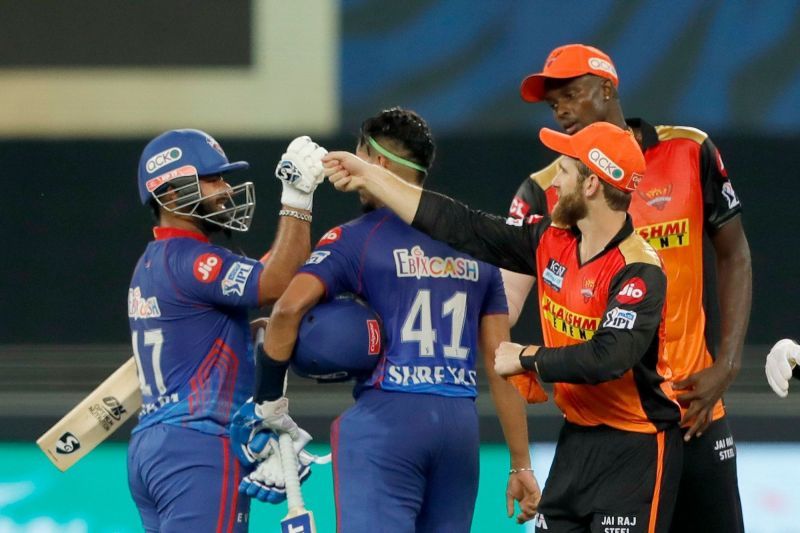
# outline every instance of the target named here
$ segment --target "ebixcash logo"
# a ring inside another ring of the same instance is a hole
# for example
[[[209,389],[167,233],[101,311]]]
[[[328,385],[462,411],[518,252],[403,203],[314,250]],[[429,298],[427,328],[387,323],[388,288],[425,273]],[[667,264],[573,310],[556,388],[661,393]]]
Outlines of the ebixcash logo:
[[[58,440],[56,443],[56,452],[65,455],[70,454],[76,451],[80,448],[80,442],[75,436],[68,432],[65,432]]]
[[[127,413],[124,407],[114,396],[109,396],[102,399],[105,405],[106,409],[113,418],[120,421],[122,414]]]

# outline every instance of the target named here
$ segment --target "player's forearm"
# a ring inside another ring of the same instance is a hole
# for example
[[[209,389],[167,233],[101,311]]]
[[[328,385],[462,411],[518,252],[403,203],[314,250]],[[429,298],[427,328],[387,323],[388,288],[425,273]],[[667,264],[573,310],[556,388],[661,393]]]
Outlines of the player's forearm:
[[[310,223],[293,217],[284,216],[279,218],[278,230],[260,279],[259,304],[263,306],[274,303],[286,289],[296,272],[306,260],[310,254]]]
[[[488,378],[492,397],[506,442],[509,449],[511,461],[511,468],[530,468],[529,437],[526,414],[526,402],[515,388],[507,381],[501,378],[491,370],[487,370]]]
[[[522,311],[525,302],[535,282],[535,277],[503,269],[501,273],[504,285],[509,311],[509,322],[512,327],[516,324]]]
[[[403,180],[388,170],[373,165],[374,174],[366,182],[366,188],[368,192],[393,211],[406,223],[411,224],[417,211],[422,193],[421,188]]]
[[[748,325],[752,300],[752,270],[750,252],[746,239],[742,233],[740,243],[732,250],[722,253],[718,251],[716,264],[721,326],[721,338],[720,347],[715,364],[723,365],[729,372],[732,380],[739,372],[745,335]]]

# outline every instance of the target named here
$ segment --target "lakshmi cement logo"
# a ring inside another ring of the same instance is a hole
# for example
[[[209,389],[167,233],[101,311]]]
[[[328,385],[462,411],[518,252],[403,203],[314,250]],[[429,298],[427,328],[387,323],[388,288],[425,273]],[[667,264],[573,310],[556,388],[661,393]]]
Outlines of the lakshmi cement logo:
[[[593,148],[589,151],[588,156],[589,160],[606,175],[606,176],[615,181],[621,181],[624,177],[625,174],[619,165],[597,148]]]
[[[182,155],[182,150],[178,147],[171,147],[149,158],[146,163],[146,169],[148,173],[152,173],[165,166],[181,159]]]

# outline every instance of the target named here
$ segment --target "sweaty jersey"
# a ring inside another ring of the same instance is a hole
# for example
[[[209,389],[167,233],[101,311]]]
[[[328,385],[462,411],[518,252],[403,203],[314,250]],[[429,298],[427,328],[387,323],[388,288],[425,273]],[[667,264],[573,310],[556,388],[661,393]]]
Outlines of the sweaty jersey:
[[[490,314],[507,314],[507,305],[499,270],[453,249],[408,226],[386,208],[376,210],[348,223],[330,230],[321,240],[300,272],[314,275],[325,285],[327,298],[347,291],[362,296],[380,316],[386,339],[384,352],[375,370],[367,380],[357,385],[356,395],[368,387],[392,391],[435,394],[445,396],[476,397],[476,363],[480,317]]]
[[[629,125],[642,131],[642,143],[647,169],[639,187],[633,194],[629,210],[638,233],[658,251],[663,261],[668,280],[667,303],[666,350],[676,380],[681,380],[711,365],[713,361],[711,335],[708,327],[706,309],[708,273],[711,266],[704,262],[704,234],[710,235],[741,212],[740,202],[733,189],[718,150],[704,132],[693,128],[673,126],[653,126],[639,119],[628,120]],[[510,207],[510,217],[530,220],[530,216],[550,213],[557,199],[555,191],[550,185],[558,169],[555,162],[533,174],[520,187]],[[725,414],[721,400],[715,407],[714,420]]]
[[[467,253],[505,269],[537,276],[538,298],[545,344],[533,358],[542,381],[554,382],[555,401],[569,422],[585,426],[605,425],[628,431],[654,434],[679,422],[679,409],[669,382],[671,373],[664,352],[664,326],[663,319],[666,279],[657,254],[634,230],[629,217],[620,231],[598,255],[582,264],[577,251],[581,236],[577,228],[556,227],[547,217],[528,224],[481,213],[440,195],[425,191],[413,222],[415,227]]]
[[[212,245],[203,234],[172,228],[156,227],[154,231],[156,239],[148,244],[135,269],[128,293],[128,312],[134,354],[137,364],[143,404],[135,432],[158,423],[186,427],[214,435],[227,435],[230,417],[252,393],[254,366],[247,310],[258,307],[258,284],[263,267],[258,261],[235,254],[224,248]]]

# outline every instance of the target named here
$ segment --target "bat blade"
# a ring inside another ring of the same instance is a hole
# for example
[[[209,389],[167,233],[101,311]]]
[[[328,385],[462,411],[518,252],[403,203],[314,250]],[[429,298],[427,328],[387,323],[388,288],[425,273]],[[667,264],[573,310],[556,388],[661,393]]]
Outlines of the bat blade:
[[[141,408],[141,396],[135,361],[132,357],[111,375],[59,421],[39,438],[36,442],[51,462],[61,471],[65,471],[86,455],[115,431]]]
[[[287,501],[289,508],[289,512],[281,522],[281,533],[316,533],[316,529],[312,511],[305,508],[299,481],[297,457],[291,438],[288,434],[281,434],[279,438],[279,446],[285,478]]]

